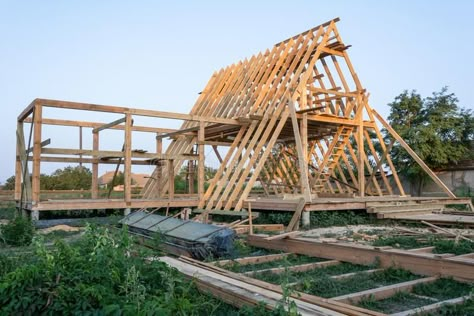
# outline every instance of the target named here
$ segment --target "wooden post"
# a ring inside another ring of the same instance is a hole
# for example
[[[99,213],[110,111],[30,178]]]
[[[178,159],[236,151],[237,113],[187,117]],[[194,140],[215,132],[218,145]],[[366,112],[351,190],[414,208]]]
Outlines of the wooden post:
[[[79,126],[79,149],[82,150],[83,148],[82,130],[82,126]],[[80,160],[79,165],[82,169],[82,154],[80,154],[79,156]]]
[[[128,206],[131,202],[131,195],[132,179],[131,156],[131,152],[132,132],[131,128],[132,124],[132,117],[130,113],[126,113],[125,130],[124,154],[125,157],[124,162],[124,199]]]
[[[364,130],[363,121],[363,113],[362,111],[363,107],[360,95],[357,98],[357,105],[358,121],[359,125],[357,128],[357,133],[358,159],[358,171],[359,193],[360,197],[365,197],[365,181],[364,158],[364,137],[363,128]]]
[[[205,136],[205,127],[203,122],[200,122],[198,134],[198,153],[199,157],[198,166],[198,189],[199,199],[202,199],[204,195],[205,169],[205,161],[204,152],[205,144],[204,146]]]
[[[253,218],[251,206],[251,202],[248,202],[248,207],[249,223],[249,235],[253,235]]]
[[[20,148],[18,140],[17,140],[16,145],[16,150],[15,171],[15,195],[14,197],[17,202],[21,199],[22,177],[22,170],[20,156],[20,150],[25,150]],[[23,127],[23,122],[18,122],[17,125],[17,131],[24,128]],[[16,135],[17,138],[19,137],[19,133],[17,132]]]
[[[159,198],[161,195],[161,190],[163,175],[163,160],[159,160],[157,166],[155,182],[156,192],[156,196]],[[158,154],[162,154],[163,148],[163,141],[162,143],[163,138],[161,137],[161,133],[157,133],[156,138],[156,153]]]
[[[302,135],[300,135],[294,102],[292,99],[289,99],[288,104],[294,133],[295,137],[295,141],[298,157],[298,166],[300,173],[301,190],[303,194],[304,198],[306,202],[311,202],[311,194],[308,177],[308,168],[306,162],[306,156],[304,153],[302,142]]]
[[[169,161],[168,159],[168,183],[169,185],[168,196],[170,200],[174,198],[174,162],[171,158]]]
[[[194,174],[195,170],[194,165],[194,161],[192,160],[188,160],[188,168],[187,172],[188,178],[188,193],[192,194],[195,191],[194,186]]]
[[[91,191],[91,195],[92,199],[98,199],[98,165],[99,160],[96,155],[93,159],[92,168],[92,178]],[[98,152],[99,148],[99,132],[93,132],[93,150]]]
[[[32,190],[32,206],[37,205],[40,201],[40,175],[41,153],[41,136],[42,128],[42,105],[38,103],[35,103],[34,110],[34,118],[33,122],[34,126],[33,147],[33,151]],[[39,215],[38,211],[33,211],[31,215],[33,220],[39,220]]]

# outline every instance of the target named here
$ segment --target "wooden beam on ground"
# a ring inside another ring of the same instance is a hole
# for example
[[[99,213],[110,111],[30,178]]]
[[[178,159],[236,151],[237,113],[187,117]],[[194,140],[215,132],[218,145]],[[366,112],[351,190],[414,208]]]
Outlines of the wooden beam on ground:
[[[330,260],[328,261],[318,262],[302,264],[298,265],[284,267],[280,267],[258,270],[245,272],[244,275],[251,276],[262,273],[267,273],[280,274],[286,271],[299,272],[304,272],[316,269],[321,268],[332,266],[340,264],[340,262],[336,260]]]
[[[467,295],[462,297],[451,299],[446,300],[439,302],[427,305],[412,309],[392,314],[390,315],[393,316],[403,316],[418,315],[437,310],[446,305],[452,305],[461,304],[473,297],[470,296],[472,295]]]
[[[411,291],[414,286],[421,284],[431,283],[437,280],[437,277],[427,277],[419,279],[400,283],[385,286],[377,288],[344,295],[331,298],[334,300],[344,302],[350,304],[356,304],[365,298],[369,298],[377,300],[381,300],[392,296],[398,292],[403,292]]]
[[[268,232],[279,231],[277,232],[284,230],[284,228],[283,224],[253,224],[252,226],[254,231],[263,231]],[[246,233],[250,231],[250,229],[249,225],[243,225],[239,224],[233,228],[236,233],[238,234],[242,234]]]
[[[290,238],[295,237],[303,233],[304,232],[298,231],[292,231],[277,235],[273,235],[265,238],[267,240],[274,240],[286,238]]]
[[[372,112],[379,121],[410,155],[420,166],[430,177],[430,178],[452,198],[456,197],[451,191],[437,176],[426,164],[410,147],[396,131],[388,124],[379,113],[372,108]]]
[[[190,263],[168,257],[160,257],[159,260],[166,263],[172,267],[177,269],[186,276],[193,279],[199,290],[213,295],[226,302],[234,305],[238,307],[242,307],[248,305],[257,305],[261,302],[266,303],[266,308],[273,309],[281,304],[282,294],[254,285],[242,281]],[[297,305],[299,315],[308,315],[334,316],[342,314],[295,298],[293,302]]]
[[[275,254],[260,256],[247,257],[232,259],[223,260],[211,262],[211,264],[221,266],[228,265],[226,264],[238,263],[239,265],[243,265],[256,264],[270,262],[283,259],[292,254],[288,253],[282,253],[280,254]]]
[[[459,262],[427,255],[398,249],[380,249],[378,250],[371,246],[324,243],[318,242],[311,239],[299,237],[297,238],[268,241],[259,236],[254,235],[246,237],[249,245],[259,247],[270,249],[281,250],[311,256],[368,265],[372,264],[376,261],[380,262],[380,267],[390,267],[394,265],[411,271],[414,273],[432,276],[439,275],[456,278],[461,280],[474,281],[474,262]]]
[[[315,296],[300,292],[293,292],[290,296],[306,302],[318,305],[341,313],[345,315],[354,316],[365,316],[369,315],[374,316],[384,316],[384,314],[336,301]],[[193,259],[182,257],[180,259],[208,269],[209,269],[221,275],[228,276],[246,283],[258,286],[271,291],[282,294],[283,291],[280,285],[276,285],[240,274],[232,272]]]

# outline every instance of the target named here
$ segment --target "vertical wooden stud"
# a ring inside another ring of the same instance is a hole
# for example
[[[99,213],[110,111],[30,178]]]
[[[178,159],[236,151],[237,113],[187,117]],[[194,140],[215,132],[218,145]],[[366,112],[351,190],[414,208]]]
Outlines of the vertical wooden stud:
[[[131,203],[131,196],[132,176],[131,159],[131,155],[132,129],[131,131],[132,123],[132,117],[130,113],[126,113],[125,130],[124,154],[124,195],[125,201],[127,204]]]
[[[98,197],[98,174],[99,160],[96,154],[94,157],[92,165],[92,176],[91,193],[92,199],[97,199]],[[99,149],[99,132],[93,132],[93,151],[98,151]]]
[[[38,103],[35,103],[34,110],[34,118],[33,122],[34,126],[33,143],[33,166],[32,175],[32,204],[33,206],[40,202],[40,173],[41,155],[41,151],[42,113],[42,105]]]
[[[199,198],[202,199],[204,195],[205,170],[205,159],[204,152],[205,144],[204,146],[205,134],[205,127],[203,122],[200,122],[198,134],[198,154],[199,158],[198,165],[198,190]]]

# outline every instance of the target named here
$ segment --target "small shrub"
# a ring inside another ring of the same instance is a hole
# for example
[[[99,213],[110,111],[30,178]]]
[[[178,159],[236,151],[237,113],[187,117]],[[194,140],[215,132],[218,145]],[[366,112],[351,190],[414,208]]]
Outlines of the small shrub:
[[[1,227],[1,237],[4,241],[6,243],[13,246],[22,246],[29,245],[33,239],[34,233],[34,227],[30,219],[22,216],[18,216],[7,224]]]

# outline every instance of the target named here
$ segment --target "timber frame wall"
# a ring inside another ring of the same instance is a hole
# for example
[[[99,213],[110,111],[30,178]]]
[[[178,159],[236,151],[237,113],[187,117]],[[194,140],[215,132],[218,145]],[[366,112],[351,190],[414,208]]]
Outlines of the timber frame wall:
[[[245,207],[253,186],[260,183],[267,197],[280,197],[287,195],[302,197],[307,204],[323,196],[358,197],[406,196],[389,154],[394,142],[398,142],[443,190],[451,199],[456,197],[424,163],[408,145],[368,103],[369,95],[360,82],[347,53],[349,46],[345,45],[336,26],[337,18],[276,44],[272,48],[215,72],[200,95],[190,113],[186,114],[42,99],[35,99],[18,117],[15,198],[22,208],[33,210],[171,207],[196,207],[207,210],[240,210]],[[92,198],[88,203],[40,201],[40,164],[49,162],[92,163]],[[92,150],[48,148],[49,141],[41,138],[42,125],[46,124],[92,128],[93,146]],[[125,172],[125,192],[123,201],[97,199],[98,165],[102,163],[119,164],[123,162]],[[42,116],[42,107],[51,107],[122,114],[124,118],[107,124],[48,119]],[[131,198],[131,165],[136,164],[149,164],[151,160],[156,163],[156,168],[142,192],[143,198],[135,200]],[[191,195],[179,198],[174,191],[174,176],[187,161],[190,170],[197,167],[197,196],[191,187]],[[124,130],[124,151],[100,151],[99,146],[99,131],[109,128]],[[133,125],[133,116],[143,116],[183,120],[182,128],[175,130]],[[132,148],[132,135],[134,131],[156,133],[157,153],[136,152]],[[205,146],[212,146],[221,164],[208,188],[204,186]],[[383,126],[393,139],[386,144],[381,133]],[[28,139],[24,136],[24,123],[32,123]],[[166,136],[172,141],[163,153],[162,140]],[[31,184],[29,178],[28,161],[32,161],[32,173]],[[227,149],[221,157],[219,149],[223,147]]]

